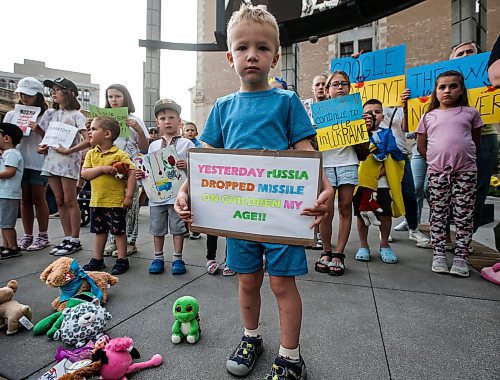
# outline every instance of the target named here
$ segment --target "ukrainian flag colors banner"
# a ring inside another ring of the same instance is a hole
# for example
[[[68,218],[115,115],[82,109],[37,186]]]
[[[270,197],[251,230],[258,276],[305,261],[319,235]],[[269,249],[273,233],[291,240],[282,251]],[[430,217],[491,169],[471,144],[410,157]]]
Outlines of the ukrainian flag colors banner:
[[[362,117],[363,112],[362,107],[361,97],[359,93],[340,97],[316,103],[311,104],[312,115],[314,122],[317,127],[317,139],[319,151],[323,151],[355,145],[369,140],[369,138],[364,119]]]
[[[489,81],[487,73],[487,63],[490,53],[488,52],[458,59],[440,62],[408,69],[407,76],[407,85],[410,90],[411,98],[408,102],[408,126],[410,131],[414,131],[417,128],[419,120],[426,111],[430,102],[430,96],[434,88],[436,77],[443,72],[450,70],[455,70],[460,72],[464,75],[465,85],[468,91],[469,105],[476,108],[479,112],[485,124],[496,123],[500,121],[500,90],[492,87]]]
[[[370,99],[374,98],[379,100],[383,103],[384,107],[397,106],[401,106],[400,96],[405,87],[405,72],[406,44],[397,46],[364,54],[360,55],[358,59],[350,58],[333,59],[330,63],[330,72],[341,70],[347,73],[351,82],[351,93],[360,93],[361,99],[363,103]]]

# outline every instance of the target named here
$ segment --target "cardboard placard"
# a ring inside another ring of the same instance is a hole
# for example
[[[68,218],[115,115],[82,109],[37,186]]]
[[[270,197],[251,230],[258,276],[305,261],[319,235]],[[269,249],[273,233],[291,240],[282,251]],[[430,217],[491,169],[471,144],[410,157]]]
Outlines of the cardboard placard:
[[[377,99],[381,101],[384,107],[397,106],[401,105],[400,95],[405,88],[405,76],[406,44],[362,54],[356,59],[349,57],[337,59],[333,59],[330,63],[330,72],[341,70],[348,74],[351,84],[351,94],[359,92],[363,103],[370,99]]]
[[[323,151],[355,145],[369,140],[369,137],[364,119],[362,118],[363,112],[360,94],[356,93],[350,95],[339,97],[321,102],[313,103],[311,106],[313,120],[317,127],[317,139],[319,151]]]
[[[89,108],[90,114],[92,118],[99,116],[105,116],[113,118],[119,122],[120,126],[120,133],[119,137],[127,138],[131,136],[131,132],[129,127],[127,123],[129,113],[127,107],[113,108],[100,108],[94,105],[90,105]]]
[[[42,140],[39,145],[47,145],[56,148],[62,146],[69,149],[73,142],[79,129],[71,125],[60,122],[55,122],[53,121],[49,123],[48,129],[45,132],[44,138]]]
[[[37,118],[41,111],[41,107],[24,106],[26,105],[17,104],[15,105],[14,114],[11,123],[17,125],[23,132],[24,137],[30,134],[31,129],[29,126],[29,122],[36,122]]]
[[[137,169],[141,170],[145,173],[145,177],[141,181],[145,191],[151,201],[155,202],[159,202],[175,198],[180,188],[186,179],[186,175],[183,171],[176,168],[176,162],[179,160],[174,146],[172,145],[166,147],[145,155],[140,155],[133,160]]]
[[[425,65],[408,69],[407,78],[407,85],[410,90],[411,98],[408,102],[408,126],[410,131],[416,130],[419,120],[427,110],[430,102],[430,96],[434,88],[436,78],[440,74],[446,71],[453,70],[461,72],[464,76],[466,86],[469,100],[469,105],[476,108],[479,112],[485,124],[495,123],[500,121],[500,90],[492,87],[489,81],[487,73],[487,63],[490,53],[482,53],[462,58]]]
[[[192,231],[255,241],[296,245],[313,245],[315,241],[315,231],[309,227],[315,218],[299,215],[305,207],[312,207],[317,198],[321,176],[322,158],[319,152],[293,151],[275,151],[204,149],[189,149],[189,179],[191,208],[194,214],[193,218]]]

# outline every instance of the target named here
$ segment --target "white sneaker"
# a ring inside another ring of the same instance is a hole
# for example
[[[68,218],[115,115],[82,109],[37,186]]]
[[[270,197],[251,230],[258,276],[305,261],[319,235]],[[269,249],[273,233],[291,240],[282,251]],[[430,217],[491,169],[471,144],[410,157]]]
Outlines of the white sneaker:
[[[428,236],[421,232],[421,231],[417,229],[415,230],[409,230],[409,239],[418,243],[422,243],[427,242],[430,240]]]
[[[407,222],[405,218],[404,220],[395,227],[394,228],[395,231],[408,231],[409,228]]]
[[[394,238],[390,235],[388,236],[388,240],[386,240],[390,243],[393,243],[394,242]],[[379,240],[382,240],[381,233],[379,233]]]
[[[432,244],[429,238],[428,240],[419,242],[416,243],[416,246],[420,248],[430,249],[434,249],[433,248]]]
[[[111,256],[113,251],[115,251],[117,248],[115,242],[113,241],[112,243],[108,242],[105,247],[103,254],[103,256]]]
[[[451,268],[449,272],[452,275],[460,277],[468,277],[470,273],[468,264],[467,259],[463,257],[455,256],[453,260],[453,263]]]

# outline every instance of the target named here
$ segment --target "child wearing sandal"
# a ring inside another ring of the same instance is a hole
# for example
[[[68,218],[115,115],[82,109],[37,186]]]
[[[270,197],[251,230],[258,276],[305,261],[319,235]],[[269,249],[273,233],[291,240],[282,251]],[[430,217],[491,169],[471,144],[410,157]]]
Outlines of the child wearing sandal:
[[[0,157],[0,225],[3,241],[3,245],[0,249],[0,259],[6,259],[22,255],[17,243],[17,236],[15,228],[21,195],[21,183],[23,174],[24,166],[23,158],[19,150],[15,148],[20,142],[23,137],[23,133],[21,129],[15,125],[10,123],[0,123],[0,150],[2,153]]]
[[[404,214],[404,206],[401,188],[401,182],[404,170],[404,154],[397,145],[392,129],[379,128],[384,118],[382,103],[376,99],[369,99],[363,106],[363,116],[369,129],[373,128],[370,132],[370,153],[366,160],[361,162],[359,168],[359,186],[353,199],[354,214],[357,218],[357,229],[360,241],[360,246],[354,258],[359,261],[369,261],[371,254],[368,244],[368,229],[370,224],[378,225],[380,229],[380,246],[379,250],[381,259],[384,263],[390,264],[397,263],[397,257],[388,242],[393,218]]]
[[[112,275],[119,275],[124,273],[130,268],[127,256],[126,215],[127,209],[132,206],[136,182],[134,165],[126,152],[118,148],[114,143],[120,132],[120,125],[115,119],[108,117],[97,117],[92,120],[90,128],[90,143],[93,148],[87,152],[81,174],[84,179],[91,182],[90,217],[91,221],[90,232],[95,234],[93,257],[88,264],[82,268],[87,271],[98,271],[105,268],[103,256],[108,233],[114,235],[118,251],[118,257],[111,271]],[[129,167],[129,172],[127,180],[115,178],[117,171],[113,165],[118,162],[123,163]]]
[[[230,19],[227,29],[228,62],[240,78],[240,90],[218,99],[212,109],[201,138],[206,148],[287,150],[292,147],[297,150],[313,150],[309,140],[316,133],[296,93],[290,91],[272,88],[267,80],[270,69],[275,67],[279,59],[279,32],[276,20],[269,12],[252,6],[244,5]],[[261,297],[260,290],[264,279],[263,254],[266,258],[266,269],[269,275],[271,288],[277,300],[280,319],[281,335],[279,352],[266,379],[279,380],[290,379],[301,380],[307,377],[305,365],[300,353],[299,343],[302,314],[302,303],[294,277],[308,273],[304,247],[281,244],[264,243],[232,238],[227,238],[227,266],[238,273],[240,309],[243,317],[244,335],[226,362],[226,369],[233,375],[241,377],[249,375],[263,349],[263,342],[259,328]],[[326,204],[331,202],[333,197],[332,189],[323,175],[323,189],[313,207],[302,210],[303,215],[323,216],[326,211]],[[175,209],[184,220],[191,221],[191,214],[188,205],[188,180],[178,193]]]
[[[150,221],[149,232],[154,238],[154,259],[149,269],[149,274],[160,274],[164,272],[164,247],[165,235],[170,233],[172,236],[174,249],[172,265],[172,275],[181,275],[186,273],[186,268],[185,263],[182,259],[184,240],[184,235],[187,231],[185,223],[173,209],[175,198],[164,201],[157,201],[149,200],[150,212]],[[189,140],[178,135],[179,127],[181,120],[180,116],[181,110],[181,106],[171,99],[159,99],[154,106],[154,112],[157,125],[160,131],[161,138],[151,143],[149,147],[148,154],[171,145],[175,147],[178,157],[176,164],[177,169],[185,171],[187,168],[187,152],[189,148],[194,148],[194,144]],[[144,174],[142,170],[137,170],[136,175],[138,179],[144,178]]]

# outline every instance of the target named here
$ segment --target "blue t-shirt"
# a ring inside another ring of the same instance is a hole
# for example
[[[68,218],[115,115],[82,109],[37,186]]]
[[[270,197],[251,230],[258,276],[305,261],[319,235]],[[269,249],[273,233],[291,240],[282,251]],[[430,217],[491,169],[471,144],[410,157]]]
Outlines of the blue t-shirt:
[[[196,138],[192,138],[194,139],[191,139],[191,143],[192,141],[195,146],[195,148],[203,147],[202,146],[202,145],[201,141]]]
[[[274,88],[269,90],[256,92],[235,92],[217,100],[208,118],[200,139],[206,143],[216,148],[236,149],[277,150],[287,150],[300,140],[314,136],[316,133],[304,108],[298,97],[294,92]]]
[[[24,167],[24,163],[23,158],[20,152],[16,149],[6,149],[0,159],[0,172],[6,171],[6,167],[12,167],[16,168],[16,172],[14,176],[6,179],[0,179],[0,199],[21,199],[21,182],[23,174]]]

